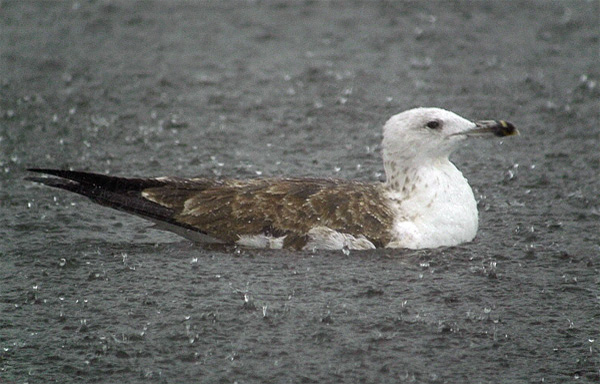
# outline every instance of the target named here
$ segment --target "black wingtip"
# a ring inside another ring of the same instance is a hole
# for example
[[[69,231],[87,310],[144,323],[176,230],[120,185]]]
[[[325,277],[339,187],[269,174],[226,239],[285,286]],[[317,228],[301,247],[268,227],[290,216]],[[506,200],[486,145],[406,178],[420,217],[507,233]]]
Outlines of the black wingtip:
[[[96,176],[97,174],[87,172],[66,170],[59,169],[43,168],[28,168],[27,171],[31,172],[44,174],[51,175],[63,178],[78,181],[82,181],[78,179],[87,178],[91,176]]]
[[[63,174],[69,171],[58,170],[60,169],[41,168],[37,168],[33,167],[35,168],[27,168],[26,171],[41,174],[50,175],[59,177],[66,178]],[[26,180],[32,179],[30,177],[26,177]],[[42,179],[38,177],[37,179]],[[34,181],[36,180],[32,180],[30,181]]]
[[[44,177],[28,176],[23,179],[25,180],[43,184],[51,186],[56,186],[60,180],[62,184],[68,181],[49,177]],[[53,175],[58,176],[57,174],[59,170],[54,169],[38,168],[27,168],[26,171],[31,172],[49,175]]]
[[[61,172],[65,172],[65,171],[57,169],[43,168],[32,167],[34,168],[27,168],[26,170],[30,172],[40,173],[51,174],[55,174]]]
[[[89,172],[65,170],[45,168],[27,168],[28,171],[57,177],[63,182],[49,181],[56,178],[50,177],[38,177],[26,178],[29,180],[42,183],[50,186],[65,185],[69,186],[73,183],[90,188],[100,188],[111,191],[116,192],[140,191],[147,188],[162,186],[166,183],[160,180],[149,178],[127,178],[107,175]],[[69,189],[63,187],[58,188]]]
[[[52,187],[56,188],[63,189],[70,191],[75,192],[77,191],[77,187],[79,184],[73,181],[68,180],[59,178],[49,177],[25,177],[24,180],[42,184]]]
[[[25,180],[36,182],[48,186],[73,192],[84,196],[99,204],[122,211],[134,214],[153,220],[163,221],[177,225],[182,225],[174,221],[172,209],[150,201],[141,196],[141,191],[147,188],[162,186],[165,182],[154,179],[125,178],[98,174],[87,172],[39,168],[27,168],[28,171],[36,173],[50,175],[55,177],[36,176],[26,177]]]
[[[41,173],[45,173],[49,171],[52,171],[52,169],[37,168],[33,167],[34,168],[28,168],[25,170],[32,172]]]
[[[123,183],[129,179],[89,172],[44,168],[28,168],[27,170],[31,172],[54,176],[84,185],[95,186],[101,186],[109,189],[120,188]],[[34,178],[34,181],[42,182],[47,185],[51,185],[46,180],[46,178]]]

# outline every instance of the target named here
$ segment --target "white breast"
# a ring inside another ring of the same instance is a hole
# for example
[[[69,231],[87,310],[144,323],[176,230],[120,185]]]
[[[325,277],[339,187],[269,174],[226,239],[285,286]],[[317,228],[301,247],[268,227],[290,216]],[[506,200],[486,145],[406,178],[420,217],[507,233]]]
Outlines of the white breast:
[[[389,196],[392,206],[396,212],[393,240],[387,247],[398,247],[416,249],[455,245],[472,240],[475,236],[478,228],[478,215],[476,203],[472,190],[467,181],[459,170],[448,161],[433,167],[419,170],[419,176],[415,178],[411,185],[406,187],[404,192],[390,192]]]

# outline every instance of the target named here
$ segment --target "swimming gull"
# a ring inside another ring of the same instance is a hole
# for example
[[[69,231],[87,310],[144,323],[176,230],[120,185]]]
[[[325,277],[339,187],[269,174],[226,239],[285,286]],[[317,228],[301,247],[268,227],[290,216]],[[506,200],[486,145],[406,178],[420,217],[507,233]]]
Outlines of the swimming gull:
[[[478,227],[478,211],[472,189],[462,174],[448,158],[464,139],[471,136],[509,136],[519,133],[512,124],[502,120],[469,121],[449,111],[438,108],[415,108],[390,117],[383,127],[382,155],[386,181],[373,183],[325,178],[264,178],[244,180],[230,179],[161,177],[157,178],[124,178],[77,171],[33,168],[29,171],[56,176],[27,178],[33,181],[80,194],[99,204],[137,215],[157,223],[159,228],[169,230],[199,243],[233,244],[246,247],[308,249],[370,249],[382,247],[420,249],[455,245],[470,241],[475,237]]]

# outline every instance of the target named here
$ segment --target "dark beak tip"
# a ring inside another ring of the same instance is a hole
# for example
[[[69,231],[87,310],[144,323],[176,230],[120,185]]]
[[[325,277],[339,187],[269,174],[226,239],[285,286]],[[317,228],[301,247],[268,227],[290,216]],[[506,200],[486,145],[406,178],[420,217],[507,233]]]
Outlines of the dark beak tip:
[[[507,121],[501,120],[499,120],[493,129],[493,131],[496,136],[503,137],[507,136],[520,135],[520,134],[516,127],[511,123]]]

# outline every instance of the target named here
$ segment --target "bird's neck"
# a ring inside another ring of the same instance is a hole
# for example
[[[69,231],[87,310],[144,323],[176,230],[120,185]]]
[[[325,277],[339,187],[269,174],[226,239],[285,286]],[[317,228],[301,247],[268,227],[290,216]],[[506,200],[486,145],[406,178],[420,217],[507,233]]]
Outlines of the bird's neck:
[[[384,185],[388,190],[400,198],[404,198],[413,193],[418,189],[432,187],[436,184],[443,181],[446,177],[455,172],[460,173],[450,161],[446,158],[440,158],[438,159],[427,159],[427,161],[408,161],[404,159],[386,159],[384,162],[384,167],[386,178]]]

